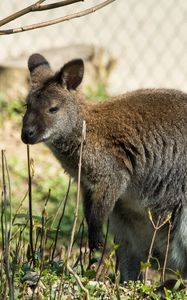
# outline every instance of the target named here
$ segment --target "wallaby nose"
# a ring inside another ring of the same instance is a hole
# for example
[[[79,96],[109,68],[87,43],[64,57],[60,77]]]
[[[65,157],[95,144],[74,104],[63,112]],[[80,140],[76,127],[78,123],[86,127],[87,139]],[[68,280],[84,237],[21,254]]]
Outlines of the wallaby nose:
[[[27,144],[33,143],[33,139],[35,135],[35,131],[36,131],[34,127],[29,127],[31,128],[23,129],[22,131],[22,135],[21,137],[23,142]]]
[[[26,133],[29,138],[33,136],[35,131],[35,129],[34,128],[30,128],[26,130]]]

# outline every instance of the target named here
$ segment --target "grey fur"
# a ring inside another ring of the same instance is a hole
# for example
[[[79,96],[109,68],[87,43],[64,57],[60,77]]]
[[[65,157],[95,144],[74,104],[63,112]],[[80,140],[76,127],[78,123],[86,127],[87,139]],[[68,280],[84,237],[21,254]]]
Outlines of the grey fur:
[[[102,242],[102,224],[109,216],[112,231],[119,246],[118,253],[119,267],[122,281],[137,280],[140,270],[140,261],[146,261],[153,233],[153,229],[148,216],[148,208],[152,212],[155,222],[160,215],[163,221],[168,213],[172,212],[172,222],[173,226],[171,236],[168,261],[167,267],[180,271],[183,277],[187,277],[187,144],[187,95],[179,91],[166,89],[150,90],[139,90],[116,97],[105,103],[92,105],[87,104],[83,101],[83,97],[75,90],[83,75],[83,68],[79,59],[76,63],[72,62],[63,67],[59,73],[53,74],[48,64],[41,65],[32,72],[32,79],[35,83],[27,98],[27,110],[23,120],[22,141],[32,144],[44,141],[52,151],[67,172],[77,180],[78,163],[83,119],[87,125],[86,141],[83,149],[81,186],[84,200],[84,209],[89,231],[89,244],[92,249],[97,248]],[[158,233],[156,238],[153,255],[157,257],[162,265],[164,260],[167,242],[168,224],[165,224]],[[31,60],[37,65],[37,56]],[[49,108],[53,109],[51,114]]]

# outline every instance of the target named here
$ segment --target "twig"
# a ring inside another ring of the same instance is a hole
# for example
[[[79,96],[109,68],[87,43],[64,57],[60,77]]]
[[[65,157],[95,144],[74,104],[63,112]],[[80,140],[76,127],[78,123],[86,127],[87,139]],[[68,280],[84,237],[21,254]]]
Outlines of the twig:
[[[35,8],[41,4],[41,3],[45,1],[45,0],[41,1],[37,1],[36,3],[29,6],[17,12],[16,12],[1,20],[0,21],[0,27],[20,17],[30,12]]]
[[[63,0],[65,1],[56,2],[51,4],[43,5],[40,6],[35,8],[33,11],[40,11],[54,9],[65,6],[73,4],[79,2],[84,2],[84,0]]]
[[[58,237],[59,232],[61,223],[64,216],[66,206],[69,194],[69,192],[71,184],[71,178],[69,178],[68,188],[64,199],[64,203],[62,213],[60,217],[56,231],[55,240],[53,248],[51,260],[55,259],[54,258],[56,248]]]
[[[14,256],[12,260],[12,277],[13,287],[14,289],[15,275],[19,261],[21,261],[20,256],[21,258],[21,255],[22,235],[24,231],[28,224],[28,219],[27,221],[23,228],[21,229],[19,229],[19,236],[17,240],[18,242],[16,244]],[[12,239],[14,239],[14,236],[12,236]]]
[[[33,24],[21,27],[8,29],[2,30],[0,30],[0,35],[4,35],[16,33],[20,33],[20,32],[32,30],[49,26],[73,19],[77,18],[93,13],[117,0],[107,0],[105,1],[92,7],[76,13],[71,14],[55,19],[50,20],[48,21],[35,24]],[[8,23],[7,21],[5,24]],[[3,20],[2,21],[3,23]]]
[[[41,237],[40,243],[41,255],[41,270],[42,270],[44,263],[44,258],[46,243],[46,232],[47,214],[46,208],[51,195],[51,190],[50,188],[45,202],[45,203],[42,213],[42,220]]]
[[[1,258],[0,263],[0,278],[1,286],[0,295],[0,299],[6,299],[6,281],[4,279],[4,275],[3,268],[4,262],[3,258]]]
[[[5,237],[4,220],[4,215],[5,211],[4,204],[4,200],[6,192],[5,177],[4,171],[3,154],[3,150],[1,151],[2,165],[2,179],[3,187],[1,195],[1,228],[2,244],[2,250],[4,253],[5,247]]]
[[[116,252],[116,250],[113,250],[109,256],[108,261],[109,259],[110,265],[110,266],[109,265],[107,269],[107,273],[109,269],[111,267],[112,270],[114,274],[115,290],[115,295],[117,300],[121,300],[119,286],[118,274],[116,272],[116,266],[114,265],[113,256]],[[134,299],[134,298],[135,297],[131,298]],[[105,273],[106,275],[106,270]]]
[[[41,237],[41,241],[40,245],[41,251],[41,257],[40,272],[38,278],[38,279],[34,288],[33,291],[31,300],[35,299],[35,294],[39,284],[40,280],[42,276],[42,274],[44,267],[44,258],[46,243],[46,224],[47,220],[46,215],[46,209],[48,202],[50,198],[51,193],[51,189],[49,189],[48,195],[44,205],[44,208],[42,212],[42,222]]]
[[[72,248],[74,245],[77,241],[80,233],[83,225],[84,225],[84,217],[81,222],[78,230],[75,238],[73,242]],[[81,235],[82,235],[82,234],[81,233]]]
[[[77,238],[78,238],[80,231],[81,233],[80,243],[79,250],[79,255],[73,266],[73,269],[77,266],[80,261],[81,272],[82,276],[84,274],[84,270],[82,260],[82,253],[83,255],[82,248],[83,244],[84,228],[84,217],[81,223],[77,234]],[[74,242],[75,243],[77,239],[75,239],[73,244],[74,246]]]
[[[71,275],[72,274],[74,276],[77,282],[81,289],[85,292],[86,296],[86,299],[88,300],[90,299],[89,292],[83,285],[79,277],[73,270],[69,265],[67,262],[67,268]]]
[[[13,217],[12,222],[12,226],[13,226],[16,219],[16,217],[22,207],[24,200],[27,198],[28,194],[28,189],[25,194],[18,207]]]
[[[48,10],[60,7],[69,5],[78,2],[83,1],[85,0],[66,0],[50,4],[45,5],[41,5],[42,3],[46,1],[47,0],[42,0],[44,1],[37,1],[37,2],[33,4],[28,6],[21,10],[16,12],[1,20],[0,21],[0,27],[14,20],[27,14],[31,12],[39,11]]]
[[[170,222],[171,216],[172,218],[172,213],[170,212],[166,217],[164,221],[160,223],[161,219],[161,217],[159,214],[158,219],[156,225],[155,224],[153,220],[153,218],[150,210],[148,210],[148,212],[149,218],[153,226],[154,230],[154,231],[150,247],[147,262],[149,265],[150,261],[150,257],[151,259],[154,244],[157,232],[162,227],[168,222]],[[148,276],[148,274],[149,266],[147,266],[145,271],[145,275],[144,280],[145,284],[146,284]],[[170,250],[168,249],[169,246],[168,241],[166,251]],[[167,257],[165,257],[165,264],[167,261]],[[169,231],[169,235],[170,233],[171,228]],[[168,254],[168,252],[165,253]]]
[[[152,258],[152,253],[155,240],[158,229],[159,231],[160,226],[159,223],[160,225],[161,216],[158,216],[158,219],[156,225],[153,223],[152,218],[150,218],[154,228],[153,236],[151,241],[151,245],[150,245],[148,257],[147,261],[148,265],[150,262],[151,256]],[[149,266],[147,266],[145,272],[145,276],[144,281],[146,285],[148,277]]]
[[[76,274],[70,266],[68,262],[69,258],[70,258],[73,244],[74,240],[75,232],[76,227],[78,218],[78,212],[80,200],[80,188],[81,176],[82,158],[84,142],[86,138],[86,123],[84,119],[83,121],[82,134],[80,147],[80,151],[78,169],[78,177],[77,190],[76,205],[74,213],[74,221],[71,233],[70,243],[69,246],[66,261],[66,267],[69,272],[74,276],[82,290],[86,293],[86,299],[88,300],[90,299],[88,290],[83,286],[78,275]],[[61,294],[62,282],[63,278],[61,275],[61,282],[60,280],[59,290],[58,299],[61,299]]]
[[[28,172],[28,188],[29,206],[29,215],[30,225],[29,232],[30,242],[31,254],[34,267],[35,265],[35,258],[33,242],[33,226],[32,209],[32,183],[31,168],[30,153],[29,149],[29,145],[27,145],[27,154]]]
[[[7,176],[8,186],[8,197],[10,209],[9,211],[10,215],[9,222],[9,228],[7,234],[8,251],[8,255],[10,255],[11,240],[12,236],[12,206],[11,189],[10,178],[8,165],[5,153],[4,154],[4,162]],[[9,273],[10,279],[10,284],[11,286],[9,287],[10,291],[10,297],[8,298],[13,299],[14,297],[14,284],[13,277],[13,273],[12,271],[10,275]],[[8,259],[9,261],[9,258]]]
[[[8,186],[8,197],[10,205],[10,219],[9,228],[8,235],[9,243],[10,243],[12,232],[12,209],[11,188],[10,179],[9,170],[6,157],[5,152],[4,154],[4,162],[7,176]]]
[[[10,227],[8,231],[8,220],[7,201],[8,201],[7,196],[7,190],[6,183],[5,170],[7,171],[8,168],[7,167],[5,155],[5,150],[3,150],[1,151],[2,159],[2,178],[3,188],[2,197],[4,212],[5,220],[4,248],[3,254],[5,263],[5,268],[6,278],[8,282],[9,290],[9,299],[12,300],[14,299],[13,291],[12,274],[10,270],[10,260],[9,262],[10,254],[10,238],[9,240],[10,234]],[[10,225],[12,221],[13,220],[10,220]],[[9,174],[8,176],[8,181],[9,179]],[[3,224],[3,220],[2,218],[2,222]],[[10,189],[9,192],[10,194]]]
[[[83,242],[84,230],[84,220],[83,218],[82,225],[82,231],[80,245],[80,264],[82,277],[84,274],[84,268],[82,258],[83,254],[82,249]]]
[[[74,215],[74,221],[71,233],[71,237],[67,255],[66,262],[65,261],[66,268],[76,279],[80,287],[85,291],[87,299],[88,300],[90,299],[88,290],[83,286],[78,275],[74,272],[70,266],[69,267],[68,261],[71,255],[72,248],[74,240],[76,226],[78,217],[78,213],[80,198],[80,186],[81,174],[82,158],[83,148],[84,142],[86,138],[86,124],[85,120],[83,120],[82,135],[81,140],[80,151],[78,169],[78,175],[77,192],[76,205]],[[61,299],[61,294],[63,278],[63,274],[62,274],[59,286],[58,299],[59,300]]]
[[[58,206],[57,212],[56,212],[52,222],[51,224],[51,228],[53,228],[55,225],[56,221],[59,217],[61,208],[62,207],[62,203],[64,203],[63,206],[62,213],[60,214],[64,214],[65,212],[66,204],[65,202],[67,201],[65,201],[67,197],[66,198],[67,193],[67,191],[65,197],[62,198]],[[71,182],[71,177],[69,177],[68,188]]]
[[[103,260],[106,249],[108,235],[109,229],[109,218],[107,224],[107,229],[106,231],[104,244],[101,257],[96,273],[96,280],[99,281],[101,274],[101,267]]]
[[[67,260],[68,261],[69,257],[70,259],[73,244],[75,232],[78,217],[78,213],[80,198],[80,188],[81,174],[82,160],[83,148],[84,142],[86,138],[86,123],[84,119],[83,124],[82,131],[82,135],[80,149],[79,163],[78,168],[78,175],[77,192],[76,205],[74,215],[74,221],[72,230],[71,235],[70,243],[68,251]]]
[[[169,225],[168,230],[167,241],[166,252],[164,262],[162,274],[162,282],[166,281],[165,280],[165,274],[167,262],[169,250],[170,238],[172,226],[172,224],[170,220],[168,221]]]

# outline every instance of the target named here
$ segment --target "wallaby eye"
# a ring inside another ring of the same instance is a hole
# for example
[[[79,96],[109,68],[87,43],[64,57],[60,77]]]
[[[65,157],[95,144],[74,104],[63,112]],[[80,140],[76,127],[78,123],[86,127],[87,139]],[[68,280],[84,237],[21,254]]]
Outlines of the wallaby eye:
[[[50,108],[49,107],[49,112],[52,113],[56,113],[59,109],[59,107],[55,106]]]

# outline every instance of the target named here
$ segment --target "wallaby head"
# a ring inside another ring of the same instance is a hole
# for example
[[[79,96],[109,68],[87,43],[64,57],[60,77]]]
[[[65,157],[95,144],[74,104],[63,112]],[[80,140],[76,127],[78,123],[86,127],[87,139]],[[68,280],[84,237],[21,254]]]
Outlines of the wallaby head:
[[[23,119],[22,138],[23,142],[29,144],[33,144],[51,139],[55,136],[59,135],[64,136],[68,135],[76,125],[79,112],[78,105],[78,97],[76,90],[82,80],[84,71],[84,65],[82,60],[80,59],[73,60],[64,65],[58,73],[53,73],[47,60],[41,54],[34,54],[30,56],[28,63],[31,79],[31,89],[26,100],[26,105],[27,109]]]

